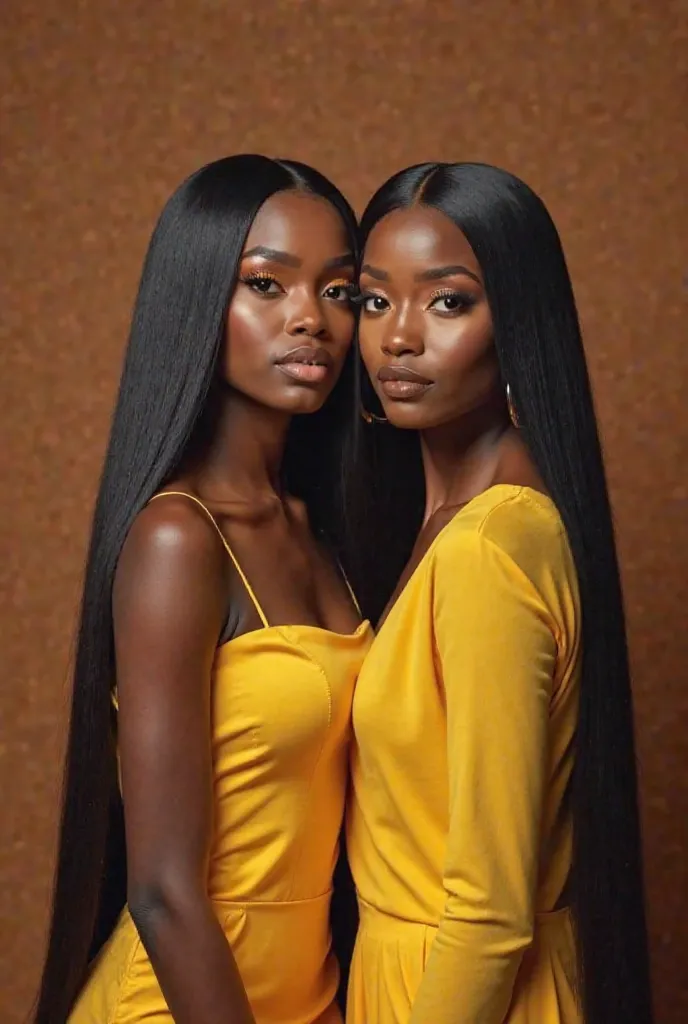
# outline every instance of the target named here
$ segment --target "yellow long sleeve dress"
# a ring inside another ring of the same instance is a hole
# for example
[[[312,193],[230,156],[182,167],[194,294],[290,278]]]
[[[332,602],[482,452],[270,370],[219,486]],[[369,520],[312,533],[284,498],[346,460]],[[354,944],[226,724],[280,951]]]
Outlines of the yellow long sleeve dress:
[[[362,917],[349,982],[347,1024],[579,1024],[574,935],[565,893],[572,857],[572,825],[569,801],[581,662],[580,613],[576,573],[563,524],[551,500],[530,489],[499,484],[467,504],[437,536],[391,610],[366,657],[354,698],[353,796],[348,817],[348,850]]]
[[[352,634],[340,634],[309,625],[271,626],[230,548],[222,538],[260,617],[263,627],[236,637],[218,648],[212,678],[212,728],[215,806],[214,837],[208,881],[210,899],[236,959],[257,1024],[338,1024],[342,1019],[335,1001],[339,972],[330,944],[329,907],[347,784],[351,706],[355,681],[372,635],[366,622]],[[148,956],[126,907],[94,966],[69,1020],[71,1024],[172,1024],[172,1018]]]

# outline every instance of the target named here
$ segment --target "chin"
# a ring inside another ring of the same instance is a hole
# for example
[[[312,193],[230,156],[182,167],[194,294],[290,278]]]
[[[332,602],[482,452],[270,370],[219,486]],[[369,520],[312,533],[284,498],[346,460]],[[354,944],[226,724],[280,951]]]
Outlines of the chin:
[[[433,419],[428,410],[423,408],[421,403],[403,402],[393,402],[383,406],[384,413],[389,423],[396,428],[412,430],[424,430],[433,425]]]
[[[438,399],[433,399],[428,396],[423,399],[416,401],[387,401],[382,403],[384,413],[391,425],[400,429],[424,431],[446,426],[455,422],[462,417],[462,413],[457,413],[455,404],[446,398]]]
[[[281,410],[296,415],[315,413],[323,407],[330,395],[330,391],[324,392],[318,389],[311,389],[303,387],[289,388],[289,393],[281,396],[279,402],[275,403]]]

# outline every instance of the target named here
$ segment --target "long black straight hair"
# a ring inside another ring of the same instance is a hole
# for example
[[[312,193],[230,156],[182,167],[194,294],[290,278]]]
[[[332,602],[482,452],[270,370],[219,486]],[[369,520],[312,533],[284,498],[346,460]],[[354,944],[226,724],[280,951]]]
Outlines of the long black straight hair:
[[[34,1019],[36,1024],[65,1024],[90,962],[111,931],[126,895],[122,805],[119,797],[111,699],[115,670],[111,597],[115,570],[125,538],[137,514],[163,485],[172,478],[192,445],[205,432],[227,315],[247,234],[260,207],[273,194],[287,190],[304,190],[328,200],[341,215],[354,256],[357,244],[355,215],[343,195],[320,173],[302,163],[274,160],[258,155],[235,155],[204,166],[185,181],[169,199],[153,232],[142,273],[96,505],[87,560],[76,649],[58,856],[48,947]],[[336,532],[336,511],[342,507],[334,492],[340,461],[336,445],[349,413],[353,356],[321,412],[293,419],[282,469],[285,486],[304,500],[315,529]]]
[[[578,948],[581,999],[586,1024],[649,1024],[652,1018],[631,692],[621,586],[603,460],[573,291],[558,233],[542,201],[519,178],[484,164],[421,164],[397,173],[377,191],[364,212],[361,225],[361,247],[374,227],[390,211],[419,203],[443,212],[464,233],[481,267],[494,327],[494,339],[504,384],[508,383],[524,440],[565,524],[577,571],[582,607],[583,664],[572,793],[574,846],[571,887]],[[352,581],[362,598],[365,613],[376,620],[394,589],[420,526],[424,500],[423,479],[417,434],[378,424],[361,425],[356,432],[349,468],[347,508],[352,542],[347,561]],[[380,411],[365,375],[359,380],[367,411]]]

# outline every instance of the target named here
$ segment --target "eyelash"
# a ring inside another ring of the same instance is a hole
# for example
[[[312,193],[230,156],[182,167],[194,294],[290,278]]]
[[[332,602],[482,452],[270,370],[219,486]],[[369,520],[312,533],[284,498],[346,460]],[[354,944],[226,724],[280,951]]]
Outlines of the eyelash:
[[[464,312],[475,305],[476,299],[473,295],[453,289],[446,288],[435,291],[430,298],[426,310],[432,309],[435,303],[442,298],[456,298],[459,302],[458,308],[451,310],[435,310],[441,315],[449,316]],[[376,292],[364,291],[359,293],[353,300],[356,304],[362,306],[363,312],[372,313],[383,313],[387,310],[372,311],[365,308],[368,301],[377,298],[388,301],[385,297]]]
[[[431,309],[438,300],[444,298],[452,298],[457,299],[459,303],[458,307],[452,310],[437,310],[437,312],[447,315],[459,313],[468,309],[475,305],[476,300],[474,296],[468,293],[449,288],[436,290],[431,296],[427,309]]]
[[[267,272],[261,271],[248,274],[240,278],[241,282],[252,288],[256,292],[262,296],[268,298],[276,297],[277,293],[272,292],[255,287],[258,283],[267,283],[268,287],[273,282],[279,286],[279,282],[276,276]],[[345,293],[347,302],[353,302],[357,293],[356,285],[346,279],[336,280],[331,282],[324,291],[322,295],[335,288],[341,288]],[[331,300],[337,302],[343,301],[338,299]]]
[[[335,288],[342,289],[345,294],[347,303],[350,304],[356,301],[356,296],[358,292],[356,285],[351,281],[344,279],[340,279],[330,283],[325,290],[325,292]],[[332,300],[336,302],[341,300]]]
[[[366,303],[371,300],[377,298],[387,301],[383,296],[375,292],[365,291],[358,290],[352,300],[354,304],[361,307],[364,312],[371,312],[365,309]],[[378,312],[385,312],[383,311],[375,311]]]
[[[265,297],[273,297],[275,293],[271,293],[267,290],[256,287],[258,283],[268,283],[268,287],[272,282],[279,284],[275,275],[261,271],[247,274],[240,278],[241,281],[257,293]]]

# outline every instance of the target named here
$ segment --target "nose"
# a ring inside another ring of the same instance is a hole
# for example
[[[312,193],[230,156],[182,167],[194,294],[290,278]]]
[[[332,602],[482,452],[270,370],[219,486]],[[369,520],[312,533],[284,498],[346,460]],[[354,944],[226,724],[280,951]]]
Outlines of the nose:
[[[424,350],[422,319],[416,317],[410,308],[400,308],[396,317],[390,318],[388,328],[383,337],[381,347],[385,354],[396,358],[406,355],[420,355]]]
[[[291,336],[303,336],[321,339],[327,337],[327,327],[318,295],[310,289],[304,289],[299,295],[295,296],[285,324],[285,332]]]

